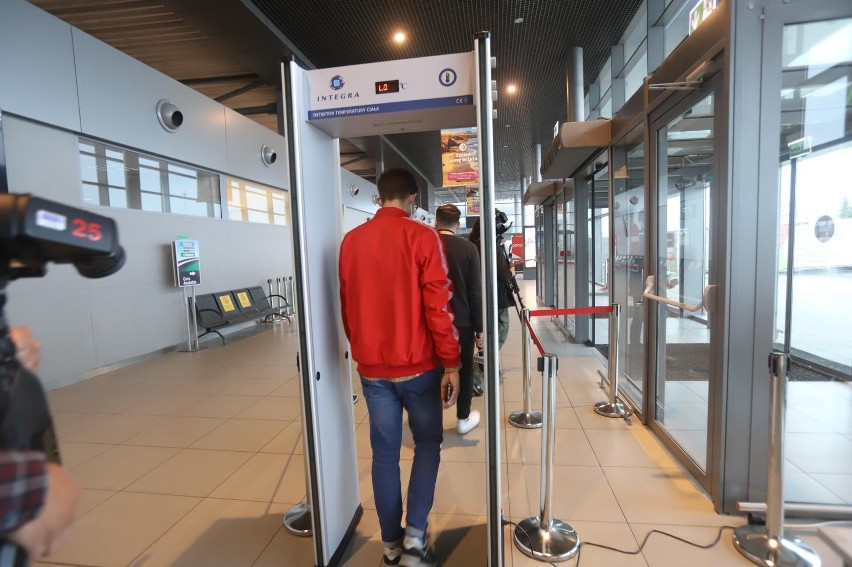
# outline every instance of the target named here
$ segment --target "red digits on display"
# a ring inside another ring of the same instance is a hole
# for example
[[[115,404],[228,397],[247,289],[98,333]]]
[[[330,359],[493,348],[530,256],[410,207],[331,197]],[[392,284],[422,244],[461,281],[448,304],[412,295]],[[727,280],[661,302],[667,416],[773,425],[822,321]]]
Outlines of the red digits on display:
[[[102,237],[101,225],[98,223],[88,223],[81,219],[73,219],[72,223],[76,227],[72,232],[72,236],[87,239],[93,241],[99,241]]]

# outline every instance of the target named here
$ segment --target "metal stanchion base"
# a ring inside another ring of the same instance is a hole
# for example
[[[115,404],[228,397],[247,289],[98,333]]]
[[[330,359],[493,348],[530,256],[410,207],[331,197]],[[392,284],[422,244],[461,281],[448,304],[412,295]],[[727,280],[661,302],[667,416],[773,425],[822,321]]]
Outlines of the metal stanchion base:
[[[599,402],[595,404],[594,411],[598,414],[606,417],[615,418],[625,418],[630,416],[633,414],[633,410],[621,401],[616,401],[615,404],[608,402]]]
[[[303,501],[289,509],[284,518],[284,526],[291,534],[302,537],[309,537],[313,535],[312,526],[312,517],[311,508],[308,503]]]
[[[193,348],[187,347],[183,347],[176,349],[176,352],[196,352],[207,349],[209,347],[205,346],[197,346]]]
[[[770,538],[765,526],[753,525],[746,525],[735,529],[733,539],[734,545],[741,554],[754,563],[768,567],[817,567],[821,566],[821,560],[813,549],[801,540],[784,538],[776,539]]]
[[[527,556],[537,560],[556,561],[562,561],[570,559],[578,553],[580,544],[577,532],[568,524],[557,519],[553,520],[549,530],[542,529],[539,517],[534,517],[523,520],[515,527],[513,539],[516,547]]]
[[[508,419],[513,426],[526,429],[536,429],[542,427],[542,413],[534,411],[528,413],[521,410],[511,413]]]

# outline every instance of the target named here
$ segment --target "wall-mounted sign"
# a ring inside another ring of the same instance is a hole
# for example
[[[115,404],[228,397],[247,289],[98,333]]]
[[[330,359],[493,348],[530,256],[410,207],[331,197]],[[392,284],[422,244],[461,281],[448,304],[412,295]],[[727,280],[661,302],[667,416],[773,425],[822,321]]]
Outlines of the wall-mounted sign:
[[[471,216],[480,214],[480,201],[479,197],[478,188],[474,187],[467,187],[466,190],[466,197],[467,215]]]
[[[201,281],[200,272],[200,263],[199,244],[198,240],[183,239],[173,241],[172,253],[175,278],[175,282],[178,287],[182,287],[199,285]]]
[[[810,137],[807,136],[787,143],[789,158],[792,159],[805,156],[811,153],[811,144]]]
[[[442,167],[443,175],[443,187],[478,185],[479,177],[478,150],[478,138],[476,128],[459,128],[461,129],[441,130]]]
[[[691,35],[705,20],[717,6],[717,0],[700,0],[692,9],[689,14],[689,34]]]

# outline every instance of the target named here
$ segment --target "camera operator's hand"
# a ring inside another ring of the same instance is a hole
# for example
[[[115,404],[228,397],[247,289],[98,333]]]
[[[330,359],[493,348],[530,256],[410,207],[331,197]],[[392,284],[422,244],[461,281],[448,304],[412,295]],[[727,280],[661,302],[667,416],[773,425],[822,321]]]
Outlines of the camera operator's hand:
[[[458,370],[446,370],[441,382],[441,392],[443,404],[443,408],[447,409],[453,406],[456,402],[458,396],[460,379]]]
[[[484,334],[480,332],[475,334],[475,345],[478,350],[482,350],[484,347]]]
[[[24,368],[35,374],[37,373],[40,361],[40,342],[35,339],[30,328],[26,327],[12,327],[9,329],[10,337],[16,348],[16,355],[18,360]]]
[[[48,477],[48,486],[42,511],[37,517],[11,534],[10,539],[26,550],[31,560],[37,560],[56,553],[71,535],[71,528],[80,496],[80,489],[71,479],[65,469],[58,464],[48,463],[47,467]]]

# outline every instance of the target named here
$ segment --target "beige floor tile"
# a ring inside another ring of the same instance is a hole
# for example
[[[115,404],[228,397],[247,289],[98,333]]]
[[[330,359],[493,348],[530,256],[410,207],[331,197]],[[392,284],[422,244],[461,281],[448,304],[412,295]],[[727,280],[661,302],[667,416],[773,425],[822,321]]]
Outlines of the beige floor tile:
[[[159,394],[150,400],[126,410],[124,413],[128,414],[149,415],[170,416],[179,415],[182,411],[191,406],[198,404],[203,401],[208,397],[206,394]]]
[[[48,392],[49,403],[52,411],[57,412],[108,413],[120,413],[128,409],[151,399],[156,394],[148,393],[102,392],[96,393],[76,391],[62,389]]]
[[[556,429],[556,435],[554,453],[554,464],[561,465],[579,465],[598,466],[598,461],[586,436],[585,432],[581,429]],[[507,463],[541,463],[541,445],[542,429],[528,430],[511,427],[506,427]]]
[[[474,429],[463,436],[458,433],[456,429],[457,421],[454,416],[451,420],[452,426],[444,429],[441,456],[442,462],[446,461],[469,462],[484,462],[485,458],[485,435],[486,431],[484,422]]]
[[[554,466],[554,485],[552,499],[555,516],[563,521],[624,522],[625,518],[613,493],[600,467],[584,466]],[[513,519],[537,516],[540,510],[540,482],[541,470],[539,465],[508,464],[509,503],[506,509]]]
[[[237,382],[227,387],[219,393],[222,395],[236,395],[259,396],[264,396],[271,395],[271,393],[282,386],[282,381],[274,378],[252,378]]]
[[[305,497],[306,491],[304,465],[304,457],[300,455],[287,455],[258,453],[252,456],[247,462],[209,495],[215,498],[264,502],[297,503]]]
[[[341,564],[345,567],[383,567],[382,557],[383,549],[378,518],[372,510],[365,510],[359,522],[354,536],[344,553]],[[281,565],[280,558],[284,557],[277,548],[274,552],[279,559],[278,563],[266,562],[271,560],[271,557],[262,557],[263,562],[256,563],[254,567],[277,567]],[[267,552],[273,552],[274,540]]]
[[[298,379],[291,379],[281,383],[280,381],[278,387],[268,395],[272,396],[299,398],[300,396],[300,389]]]
[[[485,516],[454,515],[432,513],[429,519],[429,528],[433,542],[436,557],[439,565],[474,567],[485,567],[487,563],[488,548],[487,539],[487,520]]]
[[[439,471],[434,498],[433,513],[444,514],[455,514],[479,516],[486,514],[486,502],[485,485],[483,479],[486,472],[484,463],[448,462],[442,462]]]
[[[75,515],[76,519],[95,508],[117,493],[114,491],[90,489],[83,488],[81,491],[81,495]]]
[[[354,420],[356,424],[360,424],[368,419],[368,410],[362,395],[361,396],[360,392],[356,392],[359,396],[359,400],[355,403],[353,407],[354,413]]]
[[[119,444],[136,435],[150,428],[164,419],[159,416],[135,415],[120,414],[111,416],[107,419],[96,422],[77,431],[66,438],[69,442],[112,444]]]
[[[688,475],[679,469],[644,468],[634,467],[604,467],[604,472],[629,523],[664,523],[688,525],[721,525],[731,523],[734,518],[727,516],[720,516],[715,513],[711,502]]]
[[[253,565],[253,567],[281,567],[285,565],[295,567],[311,567],[314,563],[313,538],[301,537],[296,537],[288,533],[282,528],[274,536],[272,540]],[[366,534],[361,535],[359,526],[359,531],[353,539],[353,544],[358,548],[354,548],[350,560],[344,560],[342,564],[347,567],[380,567],[382,548],[380,540],[376,541],[369,541]],[[372,551],[376,552],[376,561],[370,561]]]
[[[597,382],[564,382],[563,388],[573,407],[593,405],[598,402],[608,400],[608,393],[603,390],[601,390]]]
[[[261,503],[206,499],[185,516],[162,537],[146,550],[132,563],[130,567],[153,567],[250,566],[259,557],[281,526],[281,520],[286,508],[281,506],[270,506]],[[303,539],[310,544],[310,538]],[[291,563],[295,566],[302,563]]]
[[[74,413],[52,411],[52,415],[53,421],[59,438],[63,439],[77,431],[89,425],[108,418],[112,414],[92,413],[82,413],[72,412]]]
[[[237,415],[236,417],[243,419],[261,419],[286,421],[299,420],[301,413],[301,404],[299,398],[275,397],[266,397],[258,400]]]
[[[164,393],[191,394],[212,396],[217,394],[234,383],[239,379],[227,378],[214,378],[207,375],[202,377],[191,377],[180,379],[169,385]]]
[[[177,454],[178,450],[170,448],[125,446],[116,446],[76,467],[70,469],[71,476],[81,487],[106,490],[120,490]]]
[[[592,405],[584,405],[573,408],[577,417],[581,425],[584,429],[608,429],[623,430],[640,428],[644,428],[639,418],[634,415],[627,419],[605,417],[595,413]]]
[[[126,491],[201,497],[207,496],[245,463],[252,456],[248,453],[186,449],[135,482],[125,489]]]
[[[100,444],[78,443],[63,441],[60,444],[60,453],[63,466],[71,468],[79,465],[110,449],[112,445]]]
[[[230,418],[234,417],[251,405],[262,399],[256,396],[236,396],[212,395],[201,402],[185,409],[180,412],[183,416],[206,417]]]
[[[581,543],[596,543],[627,551],[636,551],[638,545],[628,524],[580,521],[568,522],[578,533]],[[634,555],[622,554],[588,545],[583,545],[578,555],[567,561],[558,563],[562,566],[575,567],[579,562],[584,567],[648,567],[642,554]],[[539,567],[546,564],[523,555],[513,543],[512,558],[514,567]],[[672,567],[680,563],[671,563]]]
[[[237,451],[244,451],[255,452],[259,451],[287,426],[288,422],[278,421],[231,419],[209,433],[192,444],[192,448]]]
[[[693,567],[729,567],[754,565],[733,548],[731,529],[725,529],[718,544],[710,549],[700,549],[657,533],[651,535],[643,551],[643,555],[650,567],[671,567],[673,558],[677,558],[677,564]],[[700,545],[709,545],[715,540],[719,531],[719,527],[690,527],[679,525],[656,524],[652,525],[632,523],[631,527],[637,540],[641,542],[652,529],[657,529],[677,536]]]
[[[295,420],[291,422],[265,446],[259,451],[266,453],[297,454],[304,454],[303,444],[302,425],[301,420]]]
[[[78,565],[112,567],[125,567],[201,501],[195,498],[141,494],[121,493],[114,496],[82,517],[75,524],[71,540],[50,560]]]
[[[662,445],[660,441],[649,431],[637,428],[626,430],[589,429],[585,432],[601,466],[648,467],[676,468],[677,464]]]
[[[167,418],[142,433],[127,440],[126,445],[136,445],[186,448],[227,421],[221,418],[189,417],[176,416]]]

